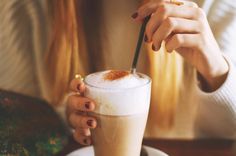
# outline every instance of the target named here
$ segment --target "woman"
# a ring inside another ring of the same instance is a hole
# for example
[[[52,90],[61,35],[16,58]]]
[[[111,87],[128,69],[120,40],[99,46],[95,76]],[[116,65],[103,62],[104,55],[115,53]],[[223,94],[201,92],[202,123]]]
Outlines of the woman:
[[[236,87],[234,80],[235,68],[232,62],[235,48],[232,40],[228,40],[225,36],[229,34],[231,39],[235,37],[233,29],[235,24],[234,20],[235,14],[234,9],[223,10],[227,7],[232,9],[236,4],[226,0],[218,2],[210,1],[199,1],[199,7],[203,5],[208,14],[208,18],[220,45],[221,50],[218,46],[208,24],[206,17],[202,10],[192,3],[178,6],[178,5],[156,1],[145,3],[133,16],[134,22],[127,15],[138,8],[140,2],[133,0],[128,1],[124,0],[116,1],[105,0],[101,1],[52,1],[47,5],[46,1],[35,1],[25,0],[24,3],[15,1],[2,1],[5,11],[15,5],[18,10],[28,10],[17,12],[18,16],[22,15],[23,19],[13,18],[16,12],[5,15],[0,14],[3,22],[10,23],[13,28],[3,25],[1,30],[4,30],[1,38],[10,36],[10,42],[0,44],[2,59],[4,56],[4,68],[7,62],[11,68],[13,63],[15,67],[22,70],[19,81],[13,78],[20,74],[11,69],[5,76],[1,76],[1,88],[9,89],[44,98],[51,102],[59,112],[64,113],[67,106],[67,119],[71,126],[75,129],[74,136],[77,141],[87,145],[91,143],[89,128],[95,128],[97,123],[95,119],[88,116],[78,116],[75,111],[93,111],[96,106],[92,99],[81,96],[69,96],[66,107],[65,96],[68,91],[68,83],[77,72],[83,75],[99,70],[110,69],[129,69],[133,54],[129,51],[133,51],[137,37],[139,26],[134,21],[140,21],[149,14],[153,14],[147,26],[146,32],[147,52],[142,54],[139,66],[141,72],[150,72],[153,82],[152,101],[150,115],[146,132],[146,137],[177,137],[192,138],[195,134],[220,137],[234,137],[236,127],[234,120],[236,112],[234,108],[235,100],[234,94]],[[73,79],[70,86],[71,91],[83,93],[85,86],[79,79]],[[17,61],[11,61],[5,51],[27,54],[27,59],[21,55],[13,55],[19,57]],[[154,53],[151,48],[155,51],[159,50],[162,40],[166,42],[167,51],[177,50],[168,55],[162,48],[159,52]],[[23,31],[22,40],[27,40],[32,42],[20,42],[15,39]],[[28,27],[21,23],[22,20],[29,22]],[[17,23],[17,30],[11,31]],[[223,51],[230,57],[222,56]],[[27,33],[30,29],[34,34]],[[16,45],[14,50],[10,45]],[[46,54],[46,64],[43,61]],[[49,19],[43,18],[51,15]],[[22,59],[24,64],[18,62]],[[196,76],[194,69],[198,70]],[[28,86],[33,88],[27,90]],[[11,35],[14,31],[15,36]],[[200,82],[198,87],[197,80]]]
[[[150,14],[153,14],[147,25],[146,31],[145,42],[152,44],[152,51],[157,51],[161,48],[162,41],[165,41],[166,50],[171,53],[175,50],[185,60],[184,65],[183,77],[188,84],[182,85],[183,88],[179,89],[178,80],[167,77],[171,75],[164,74],[168,80],[168,83],[159,78],[155,78],[154,73],[151,73],[154,82],[153,97],[156,93],[157,98],[161,98],[161,101],[152,97],[153,102],[156,100],[158,104],[165,104],[157,108],[152,102],[149,121],[146,133],[146,137],[193,137],[195,134],[201,136],[206,135],[212,137],[234,137],[236,128],[235,121],[235,109],[236,100],[232,93],[236,90],[236,85],[234,81],[236,74],[235,66],[227,55],[233,52],[234,48],[228,48],[224,55],[218,45],[208,23],[206,13],[194,3],[187,3],[180,6],[167,2],[162,3],[158,1],[152,1],[140,7],[132,16],[135,21],[141,21]],[[75,128],[74,136],[76,140],[82,144],[91,144],[89,128],[95,128],[97,123],[95,118],[75,114],[77,110],[84,111],[93,111],[96,105],[93,101],[85,97],[84,96],[70,96],[68,100],[68,119],[72,127]],[[85,89],[84,83],[77,79],[71,81],[71,91],[83,93]],[[212,1],[212,8],[208,8],[211,24],[216,23],[210,15],[215,13],[216,9],[220,9],[224,2],[220,3]],[[181,91],[179,99],[177,99],[178,95],[170,92],[171,90],[166,91],[161,88],[168,87],[172,89],[172,92],[176,90]],[[172,64],[179,65],[179,60],[178,56],[168,56],[173,57],[171,61],[177,61]],[[152,64],[162,66],[167,73],[169,72],[168,68],[157,63],[153,60]],[[193,67],[197,70],[196,76],[189,65]],[[179,103],[175,114],[175,109],[174,102]],[[182,68],[169,65],[172,73],[173,68]],[[216,33],[220,39],[224,34]],[[175,73],[170,76],[180,75],[182,73]],[[205,1],[205,5],[209,5],[209,1]],[[221,44],[225,44],[228,40],[224,40]],[[165,84],[158,86],[157,82]],[[231,12],[230,14],[235,16],[235,12]],[[155,120],[159,117],[161,117],[160,121]],[[233,22],[228,25],[233,27]],[[221,11],[227,16],[227,12]],[[167,116],[168,120],[162,120]],[[156,70],[160,73],[157,68],[151,70]],[[163,124],[162,127],[157,125],[159,124]],[[220,26],[215,28],[220,30]],[[166,59],[163,55],[161,59]],[[164,91],[163,95],[160,91]],[[155,113],[158,109],[160,111]],[[171,104],[166,103],[171,102]]]

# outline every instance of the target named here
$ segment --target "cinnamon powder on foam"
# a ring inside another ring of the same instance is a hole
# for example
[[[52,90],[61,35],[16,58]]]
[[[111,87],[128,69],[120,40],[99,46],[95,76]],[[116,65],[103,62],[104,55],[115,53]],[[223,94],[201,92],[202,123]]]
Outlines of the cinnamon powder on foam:
[[[107,80],[111,81],[120,79],[125,77],[126,76],[127,76],[131,73],[127,71],[112,70],[110,71],[104,75],[104,79]]]

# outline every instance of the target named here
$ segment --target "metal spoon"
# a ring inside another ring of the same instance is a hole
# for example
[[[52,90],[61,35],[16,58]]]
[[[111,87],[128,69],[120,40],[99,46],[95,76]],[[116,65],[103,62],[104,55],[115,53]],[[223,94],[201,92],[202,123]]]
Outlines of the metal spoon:
[[[132,66],[131,68],[131,72],[132,74],[136,73],[136,68],[137,64],[140,51],[144,36],[146,26],[148,21],[149,21],[150,17],[150,16],[151,15],[147,16],[144,20],[140,30],[138,41],[136,47],[135,54],[133,60]]]

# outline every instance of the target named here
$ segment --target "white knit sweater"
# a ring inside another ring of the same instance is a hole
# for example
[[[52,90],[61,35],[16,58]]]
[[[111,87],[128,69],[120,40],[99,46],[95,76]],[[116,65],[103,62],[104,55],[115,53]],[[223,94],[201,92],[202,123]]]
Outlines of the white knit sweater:
[[[230,67],[227,79],[221,87],[215,91],[211,93],[207,93],[203,92],[199,89],[196,93],[199,102],[199,106],[197,112],[195,125],[196,135],[201,136],[216,137],[220,137],[229,138],[236,137],[236,5],[235,1],[229,0],[206,0],[202,5],[208,16],[208,20],[216,39],[221,48]]]
[[[43,58],[47,49],[48,39],[48,34],[49,30],[47,14],[47,0],[1,0],[0,3],[0,88],[13,91],[20,92],[27,95],[44,98],[47,99],[47,95],[45,87],[46,83],[44,79],[44,69]]]
[[[0,3],[0,81],[0,88],[21,92],[29,95],[36,96],[46,97],[45,89],[45,82],[43,79],[43,55],[46,49],[48,28],[46,26],[46,22],[45,0],[1,0]],[[206,93],[200,90],[196,85],[195,96],[198,102],[198,108],[196,112],[195,131],[197,136],[204,136],[225,137],[229,138],[236,137],[236,55],[236,5],[235,1],[229,0],[193,0],[204,8],[208,15],[209,23],[216,38],[222,50],[226,56],[226,59],[229,64],[230,68],[228,76],[223,85],[217,90],[211,93]],[[174,136],[180,135],[177,132]],[[185,137],[193,137],[187,135]]]

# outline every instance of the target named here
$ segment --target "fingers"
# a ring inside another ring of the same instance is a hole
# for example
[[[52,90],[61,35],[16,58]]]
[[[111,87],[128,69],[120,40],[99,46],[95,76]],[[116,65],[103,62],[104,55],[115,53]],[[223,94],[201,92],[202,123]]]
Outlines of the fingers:
[[[152,40],[154,49],[152,50],[157,51],[160,49],[162,41],[167,39],[169,35],[179,33],[198,33],[201,31],[200,28],[200,23],[197,21],[184,19],[180,18],[169,17],[165,19],[157,30],[152,37]]]
[[[90,128],[96,128],[97,124],[97,121],[92,117],[87,116],[87,112],[92,112],[95,108],[95,102],[92,100],[83,96],[86,88],[84,83],[81,78],[76,78],[71,81],[70,86],[70,90],[73,92],[79,92],[80,94],[69,95],[67,102],[67,109],[66,111],[67,115],[67,119],[71,127],[75,129],[73,136],[76,141],[83,145],[90,145],[91,143],[91,137]]]
[[[149,2],[146,4],[140,7],[137,12],[135,12],[132,16],[133,19],[137,21],[142,21],[146,16],[151,15],[154,11],[155,13],[155,11],[160,4],[163,4],[163,1],[159,1],[155,2]]]
[[[97,124],[96,120],[92,117],[91,117],[80,115],[77,113],[72,113],[71,115],[70,113],[69,119],[68,119],[71,126],[71,127],[76,128],[81,128],[85,129],[88,128],[92,128],[92,129],[96,128]]]
[[[202,43],[198,43],[202,41],[201,36],[200,34],[177,34],[172,36],[166,44],[166,48],[168,52],[170,52],[176,49],[181,48],[193,48],[199,50],[201,49],[201,45],[203,45]]]
[[[166,5],[179,6],[184,6],[198,8],[197,4],[193,2],[185,1],[171,2],[168,0],[161,0],[157,1],[152,1],[147,3],[143,5],[133,14],[132,13],[132,18],[135,20],[140,21],[138,20],[143,20],[146,16],[150,15],[156,12],[159,7],[161,8],[162,7]]]
[[[68,97],[67,107],[69,112],[83,111],[90,112],[94,110],[95,108],[95,102],[92,100],[88,98],[80,96],[81,95],[72,95]]]
[[[192,20],[200,20],[203,18],[205,18],[205,15],[203,11],[199,8],[191,7],[183,5],[179,6],[171,4],[167,4],[165,3],[157,8],[156,12],[152,15],[146,27],[147,42],[148,41],[150,42],[152,38],[152,36],[164,20],[169,17],[173,17],[185,19]]]
[[[70,84],[70,90],[74,92],[84,93],[85,89],[85,85],[83,81],[80,79],[76,78],[72,80]]]
[[[90,145],[91,143],[91,137],[90,139],[91,134],[89,129],[78,129],[80,128],[76,129],[74,133],[73,134],[74,139],[78,142],[83,145]]]
[[[97,125],[97,120],[96,122],[95,118],[87,116],[87,113],[85,112],[90,112],[94,110],[95,108],[95,104],[91,99],[77,95],[70,95],[72,96],[68,97],[67,112],[67,120],[71,127],[75,129],[75,131],[73,135],[75,140],[81,144],[86,145],[90,145],[91,143],[90,132],[90,128],[94,129]]]

